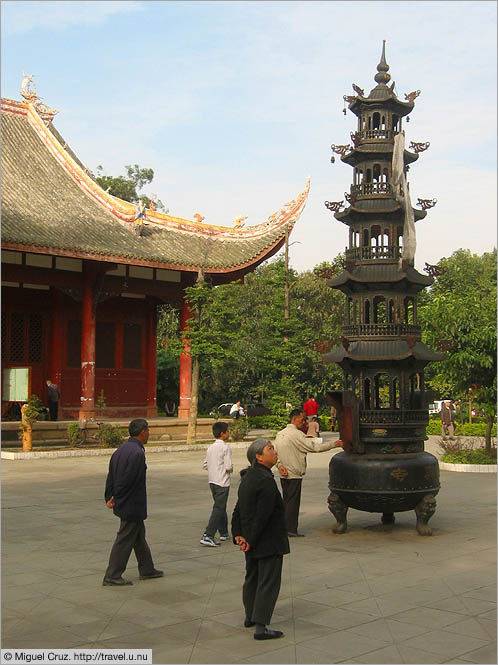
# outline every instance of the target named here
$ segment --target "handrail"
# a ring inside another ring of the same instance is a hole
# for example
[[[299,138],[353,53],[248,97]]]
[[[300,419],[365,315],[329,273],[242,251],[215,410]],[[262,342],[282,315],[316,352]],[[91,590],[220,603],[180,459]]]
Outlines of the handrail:
[[[343,335],[347,337],[368,336],[404,336],[413,335],[420,338],[421,332],[421,326],[414,324],[393,323],[383,324],[370,323],[366,324],[352,324],[343,326]]]

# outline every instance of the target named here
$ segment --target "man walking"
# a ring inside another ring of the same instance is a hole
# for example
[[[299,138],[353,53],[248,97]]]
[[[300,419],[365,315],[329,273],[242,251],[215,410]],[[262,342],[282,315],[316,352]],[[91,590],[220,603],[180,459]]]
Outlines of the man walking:
[[[454,439],[454,423],[455,425],[453,409],[451,407],[451,400],[447,400],[443,402],[441,408],[441,412],[440,412],[442,424],[442,437],[446,439],[447,433],[447,429],[449,432],[450,439]]]
[[[162,577],[164,573],[154,567],[151,552],[145,538],[145,528],[144,521],[147,517],[146,472],[145,452],[144,445],[149,439],[149,429],[147,421],[143,419],[133,419],[129,425],[130,439],[119,446],[110,459],[108,476],[106,481],[105,494],[106,505],[120,518],[120,526],[110,555],[109,562],[103,581],[103,586],[117,586],[132,585],[131,581],[123,579],[122,574],[126,568],[132,549],[137,559],[140,579],[144,580]]]
[[[290,550],[286,529],[282,499],[271,471],[277,460],[276,453],[272,444],[264,439],[256,439],[247,449],[247,457],[251,466],[241,471],[241,481],[238,492],[238,500],[233,513],[232,522],[232,530],[233,540],[245,554],[246,564],[246,571],[243,589],[243,602],[245,610],[244,627],[255,627],[254,639],[259,640],[275,639],[283,636],[282,631],[268,629],[280,589],[283,558]]]
[[[47,391],[47,402],[51,421],[57,421],[58,417],[58,405],[60,398],[60,392],[58,386],[50,379],[46,379]]]
[[[289,414],[290,422],[282,431],[278,432],[274,443],[278,458],[277,466],[280,473],[283,499],[288,535],[292,537],[304,536],[298,532],[298,521],[300,505],[302,479],[306,472],[307,453],[312,453],[330,450],[335,446],[333,441],[322,443],[318,438],[307,438],[302,430],[306,421],[306,416],[303,410],[295,409]]]
[[[220,540],[224,541],[229,539],[228,526],[228,519],[226,508],[230,485],[230,475],[233,469],[231,448],[227,443],[230,433],[228,423],[219,421],[213,425],[213,434],[216,440],[207,450],[206,456],[202,468],[208,471],[208,481],[214,502],[210,518],[200,542],[203,545],[213,547],[219,546],[219,542],[214,537],[219,530]]]

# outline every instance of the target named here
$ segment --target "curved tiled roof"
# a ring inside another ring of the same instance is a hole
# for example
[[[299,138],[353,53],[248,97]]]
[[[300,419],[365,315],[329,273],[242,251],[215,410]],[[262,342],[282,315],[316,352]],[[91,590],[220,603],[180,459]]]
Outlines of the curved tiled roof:
[[[261,224],[240,229],[204,224],[148,210],[142,237],[134,234],[135,205],[105,193],[88,174],[57,132],[32,104],[2,99],[2,247],[14,249],[28,248],[34,252],[69,255],[85,258],[193,271],[203,268],[207,272],[231,272],[248,267],[273,255],[283,243],[286,233],[291,231],[305,206],[309,190],[309,180],[300,195],[285,205]]]

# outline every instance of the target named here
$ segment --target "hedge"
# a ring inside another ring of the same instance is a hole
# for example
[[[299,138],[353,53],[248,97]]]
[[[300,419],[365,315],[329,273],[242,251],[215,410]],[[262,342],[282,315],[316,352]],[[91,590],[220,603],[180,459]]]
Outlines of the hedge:
[[[471,436],[484,437],[486,432],[486,423],[480,422],[482,423],[465,423],[463,424],[457,423],[455,427],[455,435]],[[427,435],[441,435],[441,420],[430,420],[426,430]],[[492,436],[497,437],[497,427],[495,422],[492,429]]]

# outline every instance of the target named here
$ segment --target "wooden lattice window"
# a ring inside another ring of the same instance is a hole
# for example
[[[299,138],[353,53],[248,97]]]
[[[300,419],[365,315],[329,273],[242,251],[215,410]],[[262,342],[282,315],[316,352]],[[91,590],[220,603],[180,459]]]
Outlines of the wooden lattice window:
[[[79,368],[81,365],[81,330],[82,328],[81,321],[77,320],[69,320],[67,327],[66,367],[75,367]]]
[[[42,362],[43,350],[43,339],[44,331],[43,314],[39,312],[33,312],[27,313],[19,311],[8,312],[2,313],[2,359],[5,363],[16,364],[38,364]]]
[[[142,365],[142,328],[140,324],[134,323],[125,323],[123,331],[123,368],[128,369],[141,369]]]
[[[112,322],[97,322],[96,327],[96,368],[115,368],[115,324]]]
[[[26,336],[25,323],[25,318],[24,313],[18,312],[13,312],[11,316],[10,355],[10,362],[15,363],[25,363],[25,340]]]
[[[43,324],[42,315],[39,313],[29,313],[29,334],[28,357],[29,364],[38,363],[42,362],[42,346]]]

